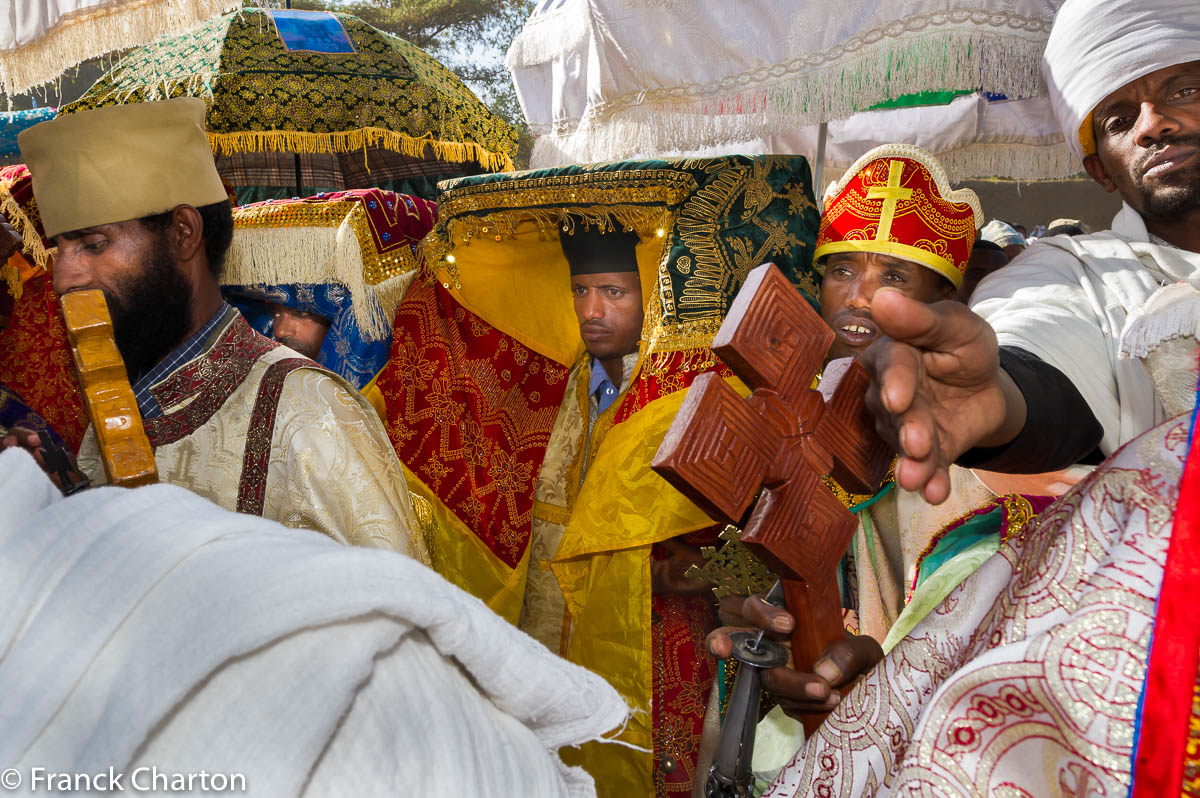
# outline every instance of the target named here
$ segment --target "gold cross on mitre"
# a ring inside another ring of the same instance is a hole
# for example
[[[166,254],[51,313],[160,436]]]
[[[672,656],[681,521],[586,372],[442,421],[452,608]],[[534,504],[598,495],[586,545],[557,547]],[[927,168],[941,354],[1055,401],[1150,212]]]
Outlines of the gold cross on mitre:
[[[910,199],[913,192],[911,188],[901,188],[900,183],[904,167],[904,162],[899,160],[890,160],[889,165],[888,181],[886,186],[878,186],[869,188],[866,199],[882,199],[883,202],[876,241],[888,241],[896,210],[899,201]]]

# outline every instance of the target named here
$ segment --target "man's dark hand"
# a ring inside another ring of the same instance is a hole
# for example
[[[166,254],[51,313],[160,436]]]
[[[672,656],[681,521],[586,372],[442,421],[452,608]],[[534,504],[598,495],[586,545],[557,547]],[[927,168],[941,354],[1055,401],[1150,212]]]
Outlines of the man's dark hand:
[[[6,262],[15,252],[19,251],[23,243],[23,238],[7,220],[2,216],[0,216],[0,264]]]
[[[795,670],[787,640],[795,625],[795,620],[788,612],[767,603],[760,594],[748,598],[728,597],[722,600],[719,614],[725,626],[710,633],[707,642],[710,653],[717,658],[728,658],[732,652],[731,632],[765,630],[767,635],[784,643],[789,649],[789,657],[785,666],[765,670],[762,675],[764,686],[787,715],[795,717],[806,714],[830,711],[838,705],[841,697],[837,689],[851,683],[878,663],[884,657],[879,644],[872,637],[847,634],[846,638],[829,646],[815,663],[813,673],[805,673]]]
[[[676,539],[669,539],[656,544],[656,554],[666,554],[665,558],[652,556],[650,563],[652,586],[652,592],[656,594],[695,595],[704,593],[712,589],[712,583],[685,576],[688,569],[694,565],[699,567],[704,565],[705,559],[698,548]]]
[[[947,499],[950,489],[948,466],[970,448],[1003,446],[1013,440],[1025,424],[1025,400],[1010,377],[1000,368],[998,340],[988,323],[960,303],[947,301],[924,305],[894,290],[879,289],[872,300],[871,314],[884,336],[872,344],[860,359],[873,379],[866,397],[880,434],[901,456],[895,471],[897,483],[906,490],[922,492],[926,499],[935,505]]]
[[[35,431],[21,427],[12,427],[0,440],[0,450],[16,447],[22,448],[29,452],[59,490],[64,490],[63,480],[52,470],[48,468],[43,453],[43,443],[40,435]],[[74,457],[68,452],[66,456],[69,461],[70,469],[69,476],[73,484],[87,479],[77,468]]]

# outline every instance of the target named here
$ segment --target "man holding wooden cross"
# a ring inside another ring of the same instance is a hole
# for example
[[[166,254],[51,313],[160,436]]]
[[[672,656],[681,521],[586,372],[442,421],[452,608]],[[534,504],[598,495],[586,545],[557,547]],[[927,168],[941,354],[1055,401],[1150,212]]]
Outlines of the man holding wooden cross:
[[[898,793],[937,778],[938,792],[992,794],[1000,783],[1021,794],[1048,794],[1055,789],[1094,793],[1127,790],[1135,728],[1144,737],[1166,726],[1140,721],[1155,683],[1147,675],[1147,622],[1173,606],[1159,590],[1176,499],[1183,519],[1184,493],[1176,494],[1181,456],[1187,450],[1187,416],[1171,416],[1195,407],[1195,342],[1199,304],[1197,136],[1200,131],[1200,33],[1193,8],[1184,2],[1067,1],[1056,18],[1042,66],[1066,139],[1094,180],[1126,201],[1110,231],[1042,240],[980,286],[970,310],[945,304],[926,306],[881,290],[871,304],[872,316],[886,335],[862,358],[873,376],[869,397],[883,433],[902,455],[896,470],[897,483],[940,503],[949,495],[952,462],[1021,472],[1060,467],[1096,453],[1111,456],[1100,477],[1080,485],[1053,511],[1007,545],[891,653],[855,696],[870,696],[882,710],[860,728],[904,728],[881,746],[816,739],[777,782],[778,794],[804,794],[830,779],[848,793],[885,782]],[[1078,663],[1057,654],[1088,649],[1086,637],[1100,627],[1110,631],[1094,672],[1120,692],[1093,695],[1075,690]],[[992,695],[1017,695],[1020,690],[1020,714],[1000,713],[981,736],[962,713]],[[817,671],[836,686],[871,665],[840,646]],[[1184,391],[1171,391],[1172,371],[1157,371],[1146,355],[1167,339],[1193,348],[1172,372]],[[795,623],[773,608],[746,602],[747,615],[766,628]],[[1172,752],[1142,739],[1135,764],[1172,759]],[[1190,665],[1184,665],[1183,704],[1190,706],[1195,673],[1194,639]],[[832,720],[841,729],[855,710],[844,701]],[[798,696],[817,676],[792,687]],[[1179,793],[1178,772],[1166,789]],[[1147,477],[1158,469],[1173,472],[1164,478]],[[1131,473],[1143,475],[1139,482],[1121,483]],[[1153,641],[1171,640],[1156,628]],[[838,744],[846,754],[826,756]],[[1172,397],[1191,391],[1182,405]]]
[[[982,215],[977,198],[969,189],[951,191],[942,167],[930,154],[909,145],[885,145],[867,153],[828,189],[815,257],[822,268],[821,315],[836,335],[828,358],[858,357],[882,334],[870,311],[877,290],[888,287],[920,303],[932,303],[950,299],[959,286]],[[831,657],[850,656],[854,662],[847,673],[878,660],[880,648],[914,592],[905,588],[917,579],[933,538],[956,517],[991,502],[996,496],[966,469],[954,469],[954,500],[939,508],[924,501],[920,495],[896,489],[889,478],[876,495],[853,496],[831,484],[844,504],[860,517],[843,578],[843,606],[847,608],[847,627],[863,635],[852,639],[847,650],[832,652]],[[815,668],[826,680],[782,669],[767,672],[765,679],[785,711],[799,713],[834,706],[840,696],[829,688],[841,680],[820,661]],[[795,621],[752,598],[743,611],[752,620],[778,619],[788,625]],[[709,641],[714,655],[727,655],[728,639],[722,630]],[[956,560],[951,567],[967,572],[979,557]],[[738,610],[733,608],[726,619],[737,623]]]

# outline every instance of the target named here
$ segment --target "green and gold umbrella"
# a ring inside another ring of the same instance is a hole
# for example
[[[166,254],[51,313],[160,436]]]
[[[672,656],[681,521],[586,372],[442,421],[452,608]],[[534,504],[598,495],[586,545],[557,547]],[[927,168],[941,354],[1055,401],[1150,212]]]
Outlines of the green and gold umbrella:
[[[345,14],[248,8],[210,20],[190,33],[162,38],[128,53],[80,99],[59,111],[64,114],[109,105],[197,95],[208,103],[207,127],[219,170],[234,186],[294,186],[297,182],[296,154],[303,186],[336,189],[373,187],[389,181],[511,170],[517,139],[513,129],[489,111],[451,71],[414,45]]]

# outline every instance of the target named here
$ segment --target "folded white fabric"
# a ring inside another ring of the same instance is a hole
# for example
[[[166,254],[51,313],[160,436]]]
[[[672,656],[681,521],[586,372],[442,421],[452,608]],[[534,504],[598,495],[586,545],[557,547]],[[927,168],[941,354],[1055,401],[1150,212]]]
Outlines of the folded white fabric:
[[[471,795],[594,795],[591,777],[560,762],[556,749],[599,738],[623,722],[628,708],[604,680],[561,659],[425,567],[392,552],[338,546],[324,536],[225,511],[182,489],[165,485],[136,489],[96,488],[62,500],[26,453],[9,450],[0,458],[0,693],[0,762],[24,777],[15,794],[32,793],[34,769],[67,774],[113,771],[129,780],[139,768],[143,783],[154,774],[241,774],[248,795]]]

